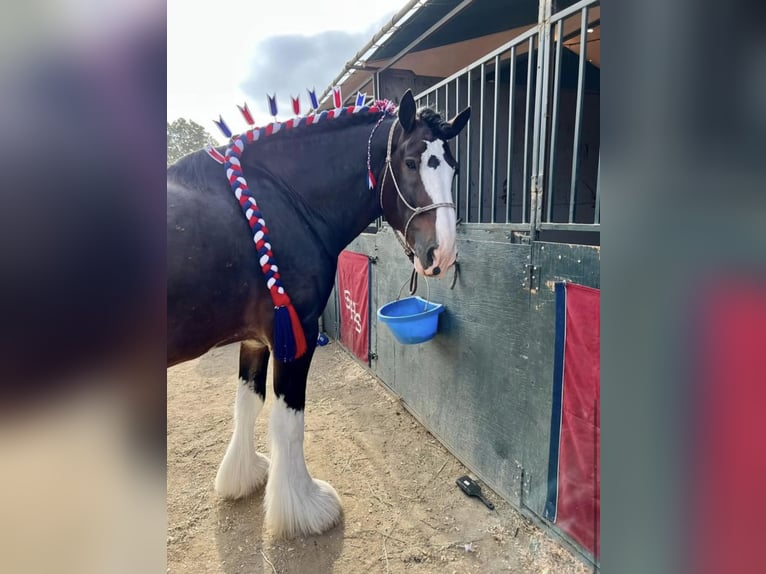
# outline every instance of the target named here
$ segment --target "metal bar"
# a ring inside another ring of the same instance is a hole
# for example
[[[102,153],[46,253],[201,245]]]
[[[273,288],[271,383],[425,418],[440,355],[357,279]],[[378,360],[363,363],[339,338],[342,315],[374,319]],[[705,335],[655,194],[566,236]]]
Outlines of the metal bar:
[[[495,72],[493,114],[493,129],[492,152],[492,168],[491,172],[492,176],[491,222],[496,223],[496,206],[497,184],[497,132],[498,122],[499,100],[500,68],[499,55],[495,57]]]
[[[477,67],[482,63],[489,61],[497,55],[506,52],[510,49],[523,43],[538,33],[538,28],[536,25],[518,36],[477,60],[436,84],[432,86],[427,90],[424,90],[419,96],[438,88],[473,69]]]
[[[481,63],[480,70],[480,104],[479,106],[480,112],[478,152],[478,190],[477,213],[477,222],[481,223],[482,219],[483,205],[483,185],[484,181],[483,172],[483,158],[484,142],[483,138],[484,126],[484,96],[486,80],[485,71],[485,65]]]
[[[534,222],[537,227],[542,220],[542,211],[545,177],[545,164],[547,133],[547,124],[549,105],[549,83],[551,63],[550,53],[551,45],[551,28],[550,19],[552,7],[552,0],[541,0],[541,34],[538,38],[538,78],[540,88],[538,92],[538,101],[540,112],[538,116],[539,125],[538,132],[538,146],[536,176],[536,196]]]
[[[589,231],[600,231],[600,224],[591,224],[569,223],[544,223],[546,222],[540,224],[540,229],[543,230],[570,231],[576,231],[580,232]]]
[[[338,84],[343,77],[349,70],[352,65],[356,65],[369,50],[373,48],[380,39],[393,28],[395,27],[398,22],[412,10],[418,11],[423,7],[418,5],[421,0],[409,0],[406,5],[399,10],[373,37],[370,41],[361,48],[347,63],[339,74],[332,81],[319,98],[320,106],[332,92],[332,87]]]
[[[596,193],[595,204],[594,219],[594,223],[600,223],[600,150],[599,152],[597,172]]]
[[[460,174],[458,173],[454,179],[455,183],[455,194],[456,214],[460,214]],[[459,109],[459,78],[455,78],[455,103],[456,115]],[[455,139],[455,143],[456,149],[455,154],[456,160],[459,165],[460,159],[460,136],[458,135]]]
[[[587,30],[587,15],[588,7],[582,8],[580,51],[579,57],[577,99],[576,106],[573,151],[569,212],[569,223],[573,223],[574,216],[577,182],[579,159],[579,153],[580,135],[582,115],[582,106],[584,86],[584,79],[586,54],[587,44],[586,40]]]
[[[552,221],[552,210],[555,197],[555,185],[556,151],[560,94],[561,57],[563,41],[563,24],[560,19],[557,23],[557,37],[555,61],[552,113],[549,165],[547,183],[547,191],[548,197],[546,222]]]
[[[571,15],[576,13],[586,7],[593,5],[600,4],[600,0],[582,0],[560,11],[553,15],[551,19],[553,23],[566,18]]]
[[[522,190],[523,188],[522,199],[522,221],[527,221],[526,218],[527,193],[529,188],[527,177],[528,177],[529,131],[529,120],[530,110],[532,71],[532,56],[534,37],[529,38],[527,69],[527,83],[525,109],[524,149],[524,156]]]
[[[444,16],[399,52],[387,63],[379,68],[381,72],[388,69],[405,56],[414,48],[449,21],[456,15],[473,2],[475,0],[464,0]]]
[[[530,225],[527,223],[520,223],[515,223],[503,224],[481,223],[473,223],[465,227],[461,226],[463,230],[478,231],[483,230],[496,231],[501,228],[504,231],[529,231]]]
[[[470,186],[471,159],[470,155],[471,149],[471,122],[470,118],[465,129],[468,130],[466,136],[466,186],[465,221],[466,223],[470,222],[470,198],[471,184]],[[471,70],[469,70],[467,76],[467,101],[469,107],[471,104]]]
[[[513,144],[513,114],[515,91],[515,69],[516,49],[514,45],[511,49],[510,63],[509,98],[508,145],[507,167],[506,180],[506,223],[510,222],[511,211],[512,183],[512,166]]]

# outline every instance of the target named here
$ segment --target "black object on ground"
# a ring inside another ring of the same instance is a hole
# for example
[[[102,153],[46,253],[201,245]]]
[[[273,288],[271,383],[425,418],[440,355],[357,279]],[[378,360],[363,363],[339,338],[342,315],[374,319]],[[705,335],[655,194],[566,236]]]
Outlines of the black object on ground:
[[[494,504],[488,500],[482,495],[481,486],[468,476],[466,475],[456,479],[456,484],[469,496],[473,496],[479,498],[490,510],[494,510]]]

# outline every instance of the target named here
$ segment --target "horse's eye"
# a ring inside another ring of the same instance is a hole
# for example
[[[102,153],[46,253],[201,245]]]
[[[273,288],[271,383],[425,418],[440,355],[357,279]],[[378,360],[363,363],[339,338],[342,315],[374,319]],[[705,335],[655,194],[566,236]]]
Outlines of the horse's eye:
[[[408,159],[405,162],[407,167],[412,170],[416,169],[417,165],[415,161],[416,160]]]

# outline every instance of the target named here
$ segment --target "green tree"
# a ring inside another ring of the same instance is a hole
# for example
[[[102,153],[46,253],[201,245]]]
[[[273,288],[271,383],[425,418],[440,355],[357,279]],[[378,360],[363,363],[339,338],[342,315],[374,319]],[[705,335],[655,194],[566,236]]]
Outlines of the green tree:
[[[167,123],[167,164],[170,165],[189,153],[200,150],[209,143],[213,145],[219,145],[206,130],[200,125],[191,120],[180,118],[171,123]]]

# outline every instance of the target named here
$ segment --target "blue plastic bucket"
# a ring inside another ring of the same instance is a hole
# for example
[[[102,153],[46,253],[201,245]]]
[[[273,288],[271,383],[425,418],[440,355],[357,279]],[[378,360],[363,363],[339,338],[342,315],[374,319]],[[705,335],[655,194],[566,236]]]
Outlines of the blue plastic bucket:
[[[425,342],[433,338],[437,332],[438,322],[438,316],[445,310],[443,305],[427,301],[417,296],[414,296],[388,303],[380,308],[377,312],[378,319],[387,325],[398,342],[402,344],[416,344]]]

